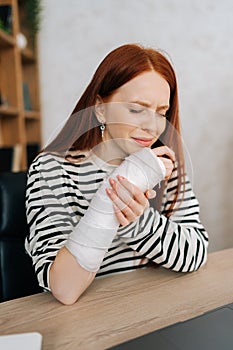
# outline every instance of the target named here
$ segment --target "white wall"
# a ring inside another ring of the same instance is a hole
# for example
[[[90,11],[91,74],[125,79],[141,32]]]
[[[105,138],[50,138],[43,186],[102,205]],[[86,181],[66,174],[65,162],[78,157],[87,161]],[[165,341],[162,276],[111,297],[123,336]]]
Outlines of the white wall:
[[[176,70],[180,89],[180,104],[184,139],[192,160],[188,167],[195,191],[201,205],[201,216],[210,236],[210,251],[233,246],[233,189],[232,182],[233,164],[231,155],[233,142],[232,136],[233,76],[232,64],[233,60],[233,4],[232,0],[100,0],[43,0],[43,18],[39,41],[39,50],[42,112],[43,116],[43,132],[44,142],[48,141],[68,116],[90,79],[100,61],[112,49],[127,42],[136,42],[162,49],[168,53],[172,60]]]

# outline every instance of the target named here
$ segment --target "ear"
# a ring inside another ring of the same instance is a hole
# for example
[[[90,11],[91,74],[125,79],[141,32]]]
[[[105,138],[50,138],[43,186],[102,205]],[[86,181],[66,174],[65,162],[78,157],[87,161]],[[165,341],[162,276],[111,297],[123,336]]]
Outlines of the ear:
[[[95,113],[97,118],[100,123],[105,123],[105,119],[104,114],[105,111],[103,99],[98,95],[96,99],[95,106]]]

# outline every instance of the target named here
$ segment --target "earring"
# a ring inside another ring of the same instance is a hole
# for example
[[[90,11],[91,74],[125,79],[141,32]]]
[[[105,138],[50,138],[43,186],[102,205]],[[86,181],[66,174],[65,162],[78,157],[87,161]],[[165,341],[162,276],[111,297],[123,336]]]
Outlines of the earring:
[[[104,136],[105,124],[102,122],[100,126],[102,141],[104,138]]]

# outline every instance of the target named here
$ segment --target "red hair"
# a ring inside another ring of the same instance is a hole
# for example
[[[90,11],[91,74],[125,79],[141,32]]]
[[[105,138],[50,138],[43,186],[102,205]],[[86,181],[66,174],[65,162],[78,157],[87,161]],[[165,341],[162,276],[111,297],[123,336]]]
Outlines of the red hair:
[[[76,105],[65,125],[57,136],[43,151],[54,152],[64,154],[69,150],[78,151],[90,150],[102,141],[99,128],[99,124],[94,111],[97,95],[104,99],[110,96],[120,87],[138,75],[146,71],[154,70],[158,73],[168,82],[170,89],[170,107],[166,114],[167,120],[167,126],[160,138],[153,146],[153,148],[163,144],[172,148],[175,152],[178,163],[178,185],[175,197],[169,209],[170,213],[174,205],[181,187],[182,178],[184,174],[184,160],[180,135],[180,128],[177,81],[174,70],[168,59],[158,51],[150,48],[145,48],[139,45],[133,44],[127,44],[117,48],[108,54],[100,64],[95,73],[91,81]],[[162,189],[159,191],[162,196]]]

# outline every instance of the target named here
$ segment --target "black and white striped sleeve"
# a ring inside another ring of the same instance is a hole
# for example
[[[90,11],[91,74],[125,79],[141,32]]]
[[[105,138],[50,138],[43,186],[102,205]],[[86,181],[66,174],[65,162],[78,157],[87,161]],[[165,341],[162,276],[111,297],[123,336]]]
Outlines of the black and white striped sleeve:
[[[65,243],[69,234],[70,234],[77,223],[77,219],[79,215],[79,206],[82,200],[78,201],[78,194],[76,188],[72,199],[72,191],[74,192],[68,180],[66,182],[66,175],[63,173],[62,168],[59,164],[53,157],[45,156],[40,156],[32,165],[29,170],[26,197],[26,211],[28,223],[30,228],[30,232],[25,242],[25,247],[31,258],[40,286],[49,290],[49,270],[58,252]]]
[[[144,214],[139,220],[135,231],[137,230],[133,238],[124,237],[124,233],[120,238],[133,249],[157,264],[176,271],[185,272],[196,270],[206,262],[207,258],[208,235],[200,221],[199,214],[199,204],[194,194],[189,181],[186,176],[185,191],[181,192],[179,195],[172,213],[170,217],[166,216],[168,208],[174,197],[175,189],[177,185],[177,176],[173,173],[173,177],[169,180],[167,188],[165,192],[163,208],[160,213],[151,207],[146,210]]]

